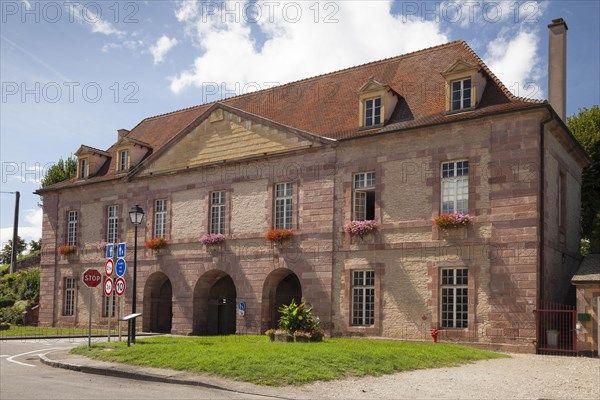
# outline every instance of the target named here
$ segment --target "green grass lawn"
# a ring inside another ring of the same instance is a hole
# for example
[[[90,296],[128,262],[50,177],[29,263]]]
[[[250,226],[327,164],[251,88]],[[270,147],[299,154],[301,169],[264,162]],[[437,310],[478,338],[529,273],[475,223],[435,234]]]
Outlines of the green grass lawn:
[[[58,336],[88,335],[88,329],[84,329],[68,327],[44,327],[22,326],[11,326],[9,330],[0,330],[0,339],[3,337],[13,337],[17,336],[21,337]],[[106,334],[107,330],[102,330],[92,329],[92,334]]]
[[[351,376],[379,375],[417,369],[455,366],[483,359],[508,357],[504,355],[468,347],[448,344],[419,343],[358,339],[326,339],[321,343],[292,343],[270,342],[267,336],[241,336],[195,337],[158,337],[138,339],[136,344],[128,348],[125,342],[93,344],[91,348],[85,347],[74,348],[71,352],[101,360],[199,373],[214,374],[257,384],[277,386],[308,383],[319,380],[331,380]]]

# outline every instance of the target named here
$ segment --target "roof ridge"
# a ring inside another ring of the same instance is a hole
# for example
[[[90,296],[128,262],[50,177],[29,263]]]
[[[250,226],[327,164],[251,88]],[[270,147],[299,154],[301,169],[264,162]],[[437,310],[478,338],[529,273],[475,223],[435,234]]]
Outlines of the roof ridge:
[[[358,69],[372,66],[378,63],[389,62],[396,59],[412,57],[424,53],[459,44],[466,44],[463,39],[453,41],[441,44],[399,55],[389,57],[333,71],[289,82],[281,85],[255,91],[250,93],[240,94],[222,99],[196,105],[181,109],[175,110],[170,112],[159,114],[145,118],[136,125],[130,132],[133,132],[142,122],[175,114],[206,106],[210,106],[214,104],[246,96],[250,96],[296,84],[327,76],[331,76],[354,69]],[[474,55],[474,52],[467,47]]]

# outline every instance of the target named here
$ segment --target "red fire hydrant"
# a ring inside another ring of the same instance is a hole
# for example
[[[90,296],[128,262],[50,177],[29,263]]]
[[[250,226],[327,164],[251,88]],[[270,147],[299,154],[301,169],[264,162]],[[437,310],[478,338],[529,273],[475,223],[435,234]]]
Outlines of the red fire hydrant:
[[[438,329],[432,329],[431,331],[431,335],[434,343],[437,343],[438,339],[438,335],[439,333]]]

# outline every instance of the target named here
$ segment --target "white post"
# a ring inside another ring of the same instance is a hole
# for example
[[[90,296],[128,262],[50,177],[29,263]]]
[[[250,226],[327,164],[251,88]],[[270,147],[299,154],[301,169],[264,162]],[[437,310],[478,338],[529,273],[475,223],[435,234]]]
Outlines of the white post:
[[[108,342],[112,341],[111,340],[111,320],[113,316],[113,298],[112,293],[109,298],[109,303],[107,312],[108,322]]]
[[[88,334],[88,347],[91,347],[91,336],[92,316],[92,292],[93,288],[89,287],[89,309]]]

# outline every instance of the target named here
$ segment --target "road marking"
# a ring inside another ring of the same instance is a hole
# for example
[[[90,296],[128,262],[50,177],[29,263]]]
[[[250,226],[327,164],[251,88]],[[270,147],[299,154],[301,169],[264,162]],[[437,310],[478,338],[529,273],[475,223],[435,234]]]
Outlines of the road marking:
[[[47,349],[40,349],[23,353],[8,357],[6,360],[10,362],[25,366],[31,367],[35,367],[35,365],[29,364],[14,360],[14,358],[34,353],[38,353],[38,355],[47,353],[48,352],[52,350],[57,350],[63,348],[55,348],[49,349],[45,348]]]
[[[0,358],[9,357],[9,355],[0,355]]]

